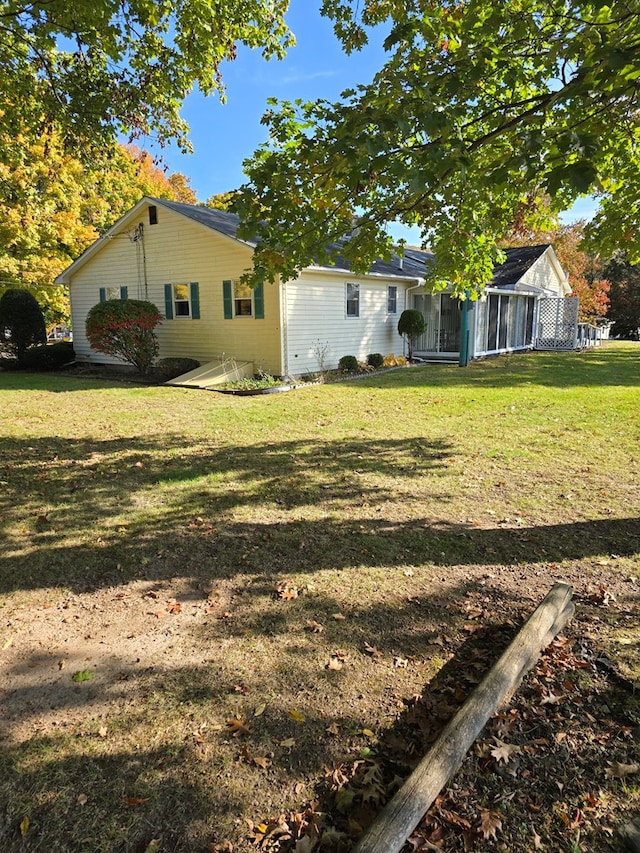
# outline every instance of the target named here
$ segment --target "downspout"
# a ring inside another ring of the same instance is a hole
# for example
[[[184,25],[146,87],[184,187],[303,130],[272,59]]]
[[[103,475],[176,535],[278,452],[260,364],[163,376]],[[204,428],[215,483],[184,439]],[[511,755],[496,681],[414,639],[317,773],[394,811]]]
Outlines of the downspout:
[[[470,313],[471,307],[470,290],[465,290],[465,298],[462,305],[462,311],[460,337],[459,367],[464,367],[468,366],[470,358]]]

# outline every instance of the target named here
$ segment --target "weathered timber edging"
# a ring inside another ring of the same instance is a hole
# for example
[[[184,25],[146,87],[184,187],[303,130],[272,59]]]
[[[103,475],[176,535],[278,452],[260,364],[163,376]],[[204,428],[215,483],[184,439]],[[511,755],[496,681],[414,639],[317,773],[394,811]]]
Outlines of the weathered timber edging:
[[[510,698],[517,689],[526,673],[538,659],[542,651],[565,626],[574,612],[571,586],[559,582],[548,593],[503,654],[446,727],[432,747],[355,847],[353,853],[398,853],[444,786],[457,770],[468,750],[498,707]]]

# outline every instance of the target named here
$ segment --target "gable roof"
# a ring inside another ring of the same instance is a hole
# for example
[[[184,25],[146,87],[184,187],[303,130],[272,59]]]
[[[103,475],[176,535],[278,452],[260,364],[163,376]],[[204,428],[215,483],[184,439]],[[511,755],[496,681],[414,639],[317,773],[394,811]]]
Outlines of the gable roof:
[[[241,221],[236,214],[203,206],[171,201],[164,199],[145,196],[55,279],[55,283],[67,283],[70,275],[92,257],[109,239],[136,219],[139,211],[146,205],[154,205],[167,208],[203,226],[252,248],[256,247],[257,241],[242,240],[236,236]],[[424,279],[428,265],[433,263],[434,255],[430,252],[415,248],[406,248],[401,259],[395,252],[389,260],[377,259],[371,267],[368,274],[403,279]],[[507,257],[504,263],[496,266],[489,287],[499,287],[514,286],[520,279],[547,250],[552,250],[550,244],[505,249]],[[349,262],[341,255],[347,238],[329,245],[335,261],[334,265],[317,265],[316,269],[349,272]]]
[[[494,267],[491,286],[498,287],[515,284],[549,248],[551,244],[540,244],[533,246],[527,246],[505,249],[506,259],[503,263]]]

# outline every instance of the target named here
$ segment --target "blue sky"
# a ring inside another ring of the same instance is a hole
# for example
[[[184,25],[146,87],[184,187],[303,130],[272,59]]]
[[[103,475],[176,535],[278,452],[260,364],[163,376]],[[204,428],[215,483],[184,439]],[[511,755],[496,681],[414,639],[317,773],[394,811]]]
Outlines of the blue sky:
[[[202,202],[214,194],[233,189],[245,181],[241,165],[266,138],[266,129],[260,123],[269,96],[284,100],[325,98],[334,101],[346,87],[369,82],[384,60],[382,45],[385,33],[380,30],[372,34],[370,44],[361,52],[347,56],[341,49],[330,23],[319,14],[320,0],[291,0],[287,21],[296,37],[296,46],[290,49],[285,59],[266,62],[258,50],[239,49],[237,59],[224,65],[222,71],[227,91],[227,103],[222,105],[217,97],[204,98],[198,91],[187,97],[182,114],[190,126],[194,153],[186,156],[172,146],[160,153],[170,171],[178,171],[191,178],[191,185]],[[393,226],[390,232],[397,238],[402,237],[412,244],[419,243],[419,230]],[[586,198],[564,221],[588,216],[593,213],[593,202]]]

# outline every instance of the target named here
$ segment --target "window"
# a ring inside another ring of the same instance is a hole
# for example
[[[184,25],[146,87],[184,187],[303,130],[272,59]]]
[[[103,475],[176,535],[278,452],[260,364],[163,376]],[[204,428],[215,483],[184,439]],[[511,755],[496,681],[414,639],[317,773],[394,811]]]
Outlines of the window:
[[[264,286],[261,282],[253,288],[237,279],[233,280],[229,279],[222,282],[224,319],[232,320],[236,317],[252,317],[258,320],[264,319],[265,315],[264,298]]]
[[[249,285],[242,282],[238,279],[233,281],[234,316],[252,316],[253,312],[252,299],[252,289]]]
[[[101,287],[99,291],[99,298],[101,302],[109,300],[119,299],[126,300],[128,297],[128,288],[125,286],[109,286],[107,287]]]
[[[359,307],[360,285],[353,283],[346,283],[346,313],[347,317],[359,317]]]
[[[165,306],[165,315],[167,320],[178,318],[200,319],[199,294],[199,285],[196,281],[191,283],[167,284],[164,285]]]
[[[387,295],[387,313],[392,314],[397,314],[397,286],[392,286],[388,286]]]
[[[189,288],[187,284],[176,284],[172,285],[173,291],[174,317],[190,317],[190,309]]]
[[[157,224],[158,220],[157,212],[157,208],[154,204],[148,207],[149,219],[149,225],[153,225]]]

